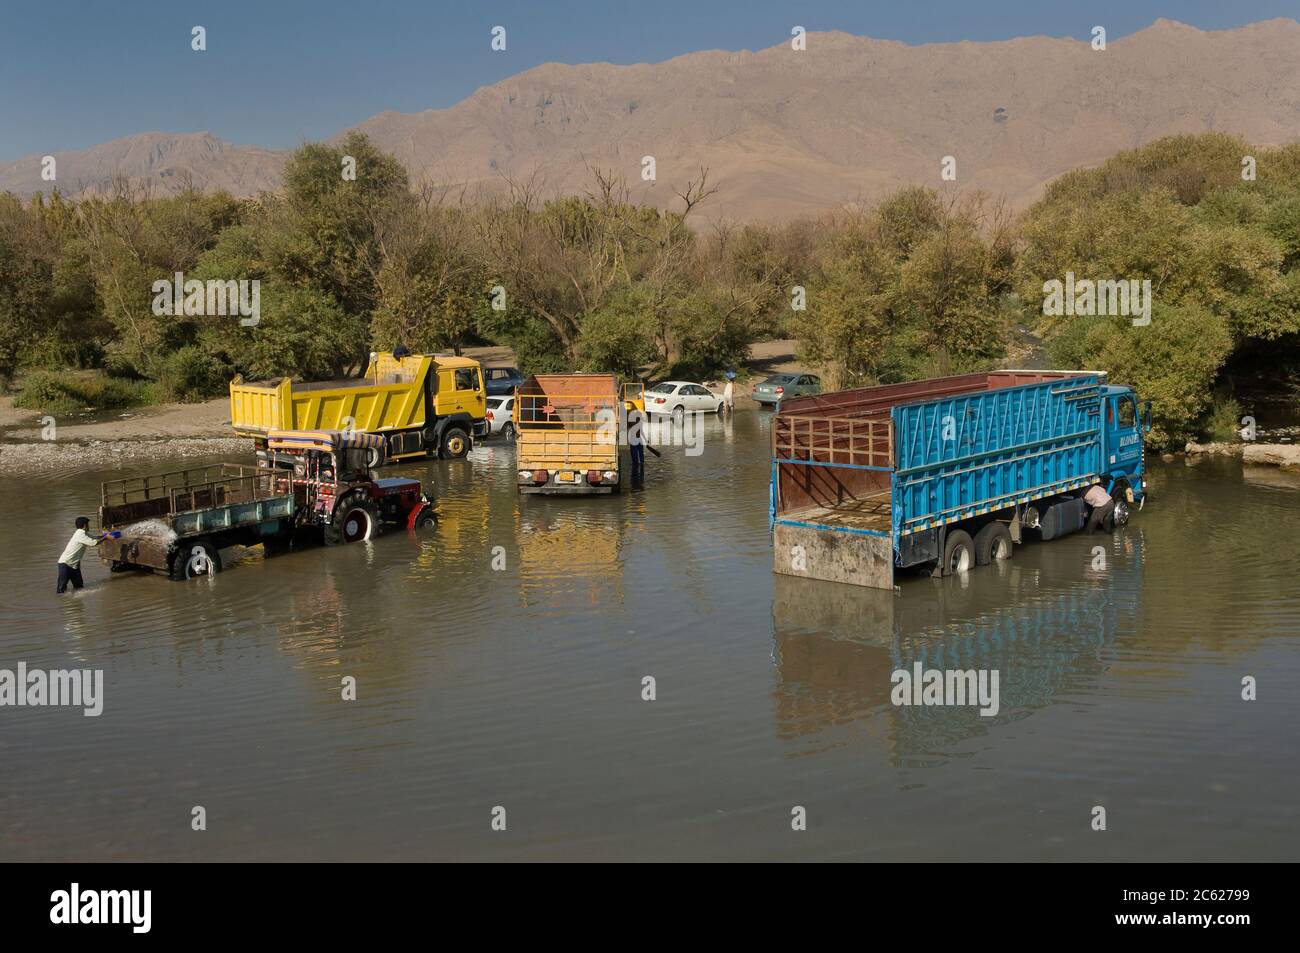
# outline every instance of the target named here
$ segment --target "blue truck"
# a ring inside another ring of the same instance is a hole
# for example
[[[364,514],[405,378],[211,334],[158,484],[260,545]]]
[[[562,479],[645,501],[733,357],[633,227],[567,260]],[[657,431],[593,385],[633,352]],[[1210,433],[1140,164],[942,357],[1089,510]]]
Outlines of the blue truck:
[[[1090,512],[1082,495],[1099,483],[1114,501],[1112,523],[1121,525],[1144,500],[1144,436],[1150,428],[1150,403],[1140,403],[1132,388],[1109,385],[1102,371],[1004,370],[842,391],[787,400],[773,420],[769,512],[776,572],[879,588],[893,588],[897,570],[916,569],[939,575],[958,574],[1012,554],[1013,545],[1029,538],[1048,540],[1082,529]]]

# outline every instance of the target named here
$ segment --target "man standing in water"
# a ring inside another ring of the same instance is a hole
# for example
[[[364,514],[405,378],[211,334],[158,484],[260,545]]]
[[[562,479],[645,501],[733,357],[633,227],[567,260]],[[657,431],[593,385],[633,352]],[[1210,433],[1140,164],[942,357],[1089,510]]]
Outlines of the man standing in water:
[[[1115,505],[1113,500],[1101,484],[1097,483],[1091,486],[1085,494],[1084,501],[1091,509],[1086,527],[1086,533],[1091,534],[1099,526],[1106,530],[1106,520],[1112,516]]]
[[[735,371],[728,370],[726,373],[726,382],[723,394],[723,402],[726,414],[730,417],[734,412],[734,385]]]
[[[75,519],[75,530],[58,562],[57,594],[61,594],[65,592],[70,581],[75,590],[83,589],[84,585],[80,564],[87,548],[98,545],[100,541],[111,534],[106,533],[94,538],[86,532],[90,520],[85,516]]]

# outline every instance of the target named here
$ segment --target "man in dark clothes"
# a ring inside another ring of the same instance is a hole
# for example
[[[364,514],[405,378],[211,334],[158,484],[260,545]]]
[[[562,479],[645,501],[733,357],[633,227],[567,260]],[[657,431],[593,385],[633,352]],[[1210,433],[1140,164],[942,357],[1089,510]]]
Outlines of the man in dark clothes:
[[[631,458],[632,474],[631,479],[633,488],[641,488],[644,478],[645,440],[644,427],[645,414],[636,407],[633,402],[629,401],[624,404],[627,410],[627,437]]]

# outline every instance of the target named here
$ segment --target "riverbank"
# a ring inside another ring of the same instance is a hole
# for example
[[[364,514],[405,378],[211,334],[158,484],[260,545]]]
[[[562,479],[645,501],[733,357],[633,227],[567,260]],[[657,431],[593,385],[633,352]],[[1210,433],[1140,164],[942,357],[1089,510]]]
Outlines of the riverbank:
[[[198,457],[251,451],[248,439],[236,437],[230,429],[229,401],[225,397],[195,404],[166,404],[114,415],[50,417],[14,407],[11,397],[0,398],[0,474],[30,474],[69,469],[87,469],[171,457]]]
[[[1300,468],[1300,445],[1289,443],[1268,443],[1224,442],[1200,444],[1190,441],[1184,449],[1189,458],[1208,456],[1232,457],[1240,458],[1245,465],[1276,466],[1287,468]]]

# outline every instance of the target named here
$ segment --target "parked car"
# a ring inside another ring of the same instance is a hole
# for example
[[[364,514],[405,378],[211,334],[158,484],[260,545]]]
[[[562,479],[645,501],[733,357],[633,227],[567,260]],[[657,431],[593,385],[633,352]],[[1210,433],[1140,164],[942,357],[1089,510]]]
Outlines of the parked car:
[[[483,371],[486,382],[486,395],[491,396],[496,396],[513,394],[514,390],[523,383],[525,377],[514,367],[485,367]]]
[[[821,393],[821,381],[815,374],[781,373],[771,375],[753,388],[752,399],[761,404],[777,405],[783,398]]]
[[[653,415],[670,415],[679,422],[687,412],[722,413],[723,402],[720,396],[713,393],[701,384],[681,381],[668,381],[655,384],[645,390],[645,408],[647,413]]]
[[[513,440],[515,436],[515,427],[513,421],[513,410],[516,397],[512,394],[508,396],[492,396],[487,398],[487,407],[486,418],[488,423],[490,436],[501,436],[508,440]]]

